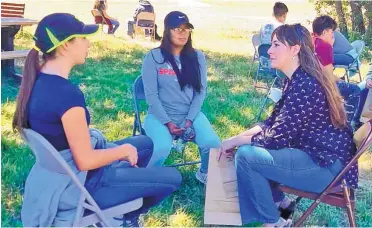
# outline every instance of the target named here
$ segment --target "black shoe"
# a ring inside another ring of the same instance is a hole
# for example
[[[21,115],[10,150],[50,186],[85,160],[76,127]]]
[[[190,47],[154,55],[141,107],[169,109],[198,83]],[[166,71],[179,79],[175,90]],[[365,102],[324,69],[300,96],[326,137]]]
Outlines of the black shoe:
[[[283,208],[279,207],[278,209],[280,213],[280,217],[281,217],[286,220],[287,220],[292,217],[293,214],[295,210],[296,206],[296,201],[292,201],[288,207],[287,208]]]
[[[120,215],[122,216],[114,217],[115,220],[122,221],[121,227],[141,227],[139,221],[139,217],[127,218],[125,218],[125,215]]]

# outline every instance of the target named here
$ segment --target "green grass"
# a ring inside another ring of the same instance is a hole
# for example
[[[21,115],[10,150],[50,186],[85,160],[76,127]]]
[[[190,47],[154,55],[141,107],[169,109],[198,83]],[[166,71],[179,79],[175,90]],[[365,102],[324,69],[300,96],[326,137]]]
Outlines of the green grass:
[[[71,74],[71,80],[80,86],[85,95],[92,118],[92,126],[101,130],[109,140],[116,140],[130,136],[133,120],[133,105],[131,91],[132,85],[135,79],[139,74],[143,56],[148,50],[136,44],[125,42],[122,38],[100,37],[104,41],[97,41],[93,42],[90,55],[85,65],[74,68]],[[256,67],[249,64],[250,57],[234,54],[223,54],[205,50],[207,55],[208,67],[208,95],[204,103],[203,111],[209,119],[220,137],[225,138],[243,131],[246,126],[254,124],[254,118],[262,101],[263,96],[254,91],[252,78]],[[1,99],[1,124],[2,178],[1,189],[2,199],[1,203],[2,219],[2,226],[21,226],[20,215],[24,182],[34,161],[31,151],[25,146],[19,136],[11,130],[11,124],[12,117],[15,107],[15,98],[18,91],[19,82],[13,79],[2,78]],[[179,169],[183,177],[182,187],[174,194],[157,207],[151,210],[145,217],[145,226],[175,226],[190,227],[203,226],[204,196],[204,186],[198,183],[194,177],[197,166],[190,166]],[[366,182],[358,192],[357,219],[359,226],[372,226],[372,197],[371,182]],[[343,213],[330,207],[321,205],[305,225],[312,226],[316,225],[341,226],[346,225]],[[195,145],[187,146],[186,154],[189,159],[194,160],[199,158]],[[27,33],[19,38],[18,47],[30,46],[31,38]],[[175,153],[167,160],[168,164],[180,159]],[[304,200],[299,207],[303,210],[311,202]]]

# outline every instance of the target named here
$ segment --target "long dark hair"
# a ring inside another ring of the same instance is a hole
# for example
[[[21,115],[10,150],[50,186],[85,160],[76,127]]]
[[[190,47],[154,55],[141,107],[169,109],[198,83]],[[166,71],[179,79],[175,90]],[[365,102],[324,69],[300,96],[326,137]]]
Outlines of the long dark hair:
[[[161,51],[164,61],[170,63],[177,76],[178,81],[183,91],[185,86],[191,86],[198,94],[201,90],[202,85],[201,84],[201,77],[200,66],[196,50],[193,48],[192,43],[191,32],[187,42],[183,48],[180,55],[181,69],[179,69],[177,64],[175,58],[172,53],[172,44],[170,36],[170,29],[165,29],[163,34],[163,38],[160,47]]]
[[[27,105],[33,89],[36,79],[38,73],[43,65],[40,65],[39,58],[39,54],[37,50],[31,49],[28,54],[25,61],[23,74],[20,89],[17,97],[16,108],[12,124],[13,129],[17,129],[19,132],[23,128],[29,128],[28,120]],[[54,50],[49,53],[43,54],[42,58],[44,63],[49,60],[55,58],[55,54],[56,50]]]
[[[315,78],[321,85],[325,92],[326,97],[328,102],[330,112],[330,116],[333,126],[337,128],[343,128],[347,127],[347,123],[346,112],[342,100],[343,100],[336,85],[330,76],[326,75],[321,66],[319,61],[315,55],[315,50],[311,35],[309,31],[304,27],[299,24],[293,25],[282,25],[273,31],[272,38],[276,35],[278,40],[284,44],[291,46],[300,45],[299,58],[301,67],[309,74]]]

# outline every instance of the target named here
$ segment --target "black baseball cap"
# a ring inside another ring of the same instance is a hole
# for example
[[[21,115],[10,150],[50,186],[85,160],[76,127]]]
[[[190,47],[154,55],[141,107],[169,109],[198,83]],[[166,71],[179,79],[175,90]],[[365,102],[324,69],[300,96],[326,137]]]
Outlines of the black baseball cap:
[[[166,16],[164,22],[164,26],[166,29],[170,29],[177,28],[181,25],[184,24],[188,25],[190,28],[194,29],[194,26],[190,23],[188,18],[187,15],[179,11],[172,11]]]
[[[75,37],[86,37],[94,34],[98,32],[100,27],[101,26],[93,24],[91,25],[86,25],[82,22],[77,19],[74,15],[66,13],[55,13],[47,16],[42,19],[39,23],[34,36],[35,44],[35,49],[44,53],[48,53],[54,50],[54,49]]]

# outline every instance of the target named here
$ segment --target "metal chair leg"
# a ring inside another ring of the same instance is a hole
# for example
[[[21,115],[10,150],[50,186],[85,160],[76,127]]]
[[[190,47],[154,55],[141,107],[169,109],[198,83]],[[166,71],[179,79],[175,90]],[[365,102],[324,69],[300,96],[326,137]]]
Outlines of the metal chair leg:
[[[256,121],[260,121],[259,120],[266,105],[268,101],[269,97],[267,95],[263,103],[263,104],[260,109],[256,119]]]
[[[137,126],[136,122],[136,118],[135,117],[133,125],[132,136],[135,136],[136,134]]]
[[[181,163],[168,165],[167,167],[178,167],[190,165],[193,165],[201,163],[201,161],[191,162],[186,162],[186,160],[185,149],[181,152],[182,154],[182,160],[183,162]]]

